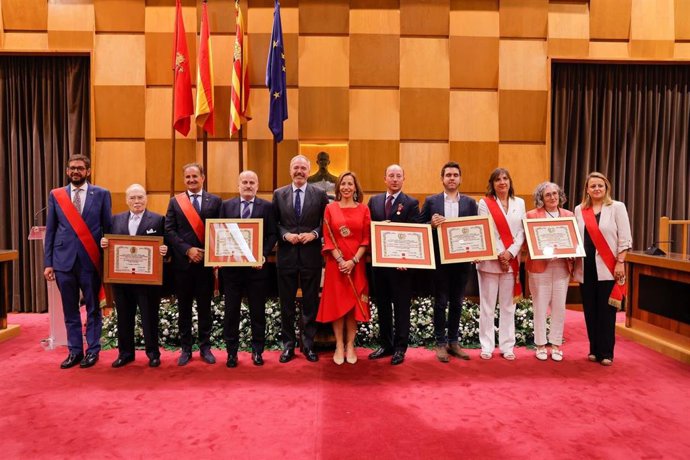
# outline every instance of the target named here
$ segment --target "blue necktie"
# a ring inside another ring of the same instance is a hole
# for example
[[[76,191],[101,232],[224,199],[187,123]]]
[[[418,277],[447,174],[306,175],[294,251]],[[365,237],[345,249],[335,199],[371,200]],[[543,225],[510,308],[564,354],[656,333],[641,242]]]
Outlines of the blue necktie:
[[[295,210],[295,215],[298,220],[300,220],[301,216],[302,209],[301,208],[301,199],[300,197],[301,189],[296,189],[295,191],[296,195],[294,204]]]
[[[198,214],[199,213],[200,215],[201,212],[199,200],[199,195],[197,194],[193,194],[193,199],[192,203]]]
[[[244,208],[241,215],[242,218],[245,219],[249,218],[251,214],[250,209],[249,207],[250,203],[249,201],[242,201]]]

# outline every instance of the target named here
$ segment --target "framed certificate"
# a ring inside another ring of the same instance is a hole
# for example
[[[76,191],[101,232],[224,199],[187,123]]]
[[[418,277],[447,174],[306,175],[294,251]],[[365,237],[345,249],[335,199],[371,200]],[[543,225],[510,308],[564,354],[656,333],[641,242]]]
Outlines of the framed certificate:
[[[441,264],[459,263],[480,260],[491,260],[497,258],[495,238],[491,216],[485,215],[456,218],[447,220],[437,227]]]
[[[435,269],[435,260],[430,225],[424,224],[399,223],[391,222],[378,222],[371,222],[372,260],[372,265],[376,267],[396,267],[431,269]]]
[[[553,218],[523,219],[523,224],[525,231],[525,236],[527,243],[531,259],[571,258],[569,257],[584,257],[585,255],[581,237],[574,217],[561,217]]]
[[[205,266],[211,266],[226,267],[261,266],[263,262],[263,219],[207,219],[205,235]]]
[[[104,268],[103,279],[104,283],[127,284],[162,285],[163,277],[163,257],[160,253],[159,246],[165,243],[162,236],[138,236],[107,234],[103,236],[110,242],[104,253]]]

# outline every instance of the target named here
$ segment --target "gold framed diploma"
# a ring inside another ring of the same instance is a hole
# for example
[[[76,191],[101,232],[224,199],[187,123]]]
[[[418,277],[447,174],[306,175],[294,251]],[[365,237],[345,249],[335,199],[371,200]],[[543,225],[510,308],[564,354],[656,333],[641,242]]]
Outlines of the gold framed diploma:
[[[372,265],[376,267],[397,267],[428,269],[435,269],[435,258],[430,224],[418,224],[387,222],[377,222],[371,222]]]
[[[585,253],[582,241],[575,218],[573,217],[560,217],[553,218],[523,219],[523,224],[525,231],[525,235],[531,259],[542,259],[584,257]]]
[[[477,260],[492,260],[497,258],[496,244],[492,220],[488,215],[448,219],[436,228],[439,244],[440,259],[442,264],[470,262]]]
[[[160,253],[159,247],[164,244],[163,236],[138,236],[107,234],[103,236],[108,239],[109,245],[104,251],[104,268],[103,279],[104,283],[123,284],[162,285],[163,277],[163,257]]]
[[[260,267],[263,263],[263,219],[206,219],[204,262],[206,266],[231,267]]]

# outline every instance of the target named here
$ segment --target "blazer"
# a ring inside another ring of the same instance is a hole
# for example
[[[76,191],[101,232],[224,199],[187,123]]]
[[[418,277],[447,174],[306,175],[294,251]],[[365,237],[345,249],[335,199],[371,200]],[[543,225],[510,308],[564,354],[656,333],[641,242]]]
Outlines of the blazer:
[[[546,269],[550,261],[549,259],[532,260],[529,255],[529,251],[527,251],[527,258],[525,262],[525,268],[528,272],[535,273],[543,273]],[[547,217],[545,208],[541,207],[528,211],[525,215],[525,219],[541,219]],[[561,208],[559,208],[560,217],[571,217],[574,215],[571,211]],[[569,272],[572,273],[573,269],[573,263],[572,259],[566,259]],[[525,240],[525,249],[527,249],[527,243]]]
[[[444,192],[438,194],[429,196],[425,200],[420,215],[420,221],[424,223],[430,223],[433,215],[438,214],[445,217],[445,207]],[[476,216],[478,212],[477,202],[473,199],[463,194],[458,194],[458,217],[472,216]],[[432,232],[437,264],[440,264],[440,252],[437,232],[434,230]]]
[[[175,197],[171,197],[166,214],[164,230],[166,243],[172,251],[173,268],[184,270],[189,268],[190,263],[186,253],[191,247],[204,248],[205,242],[199,241],[193,229],[181,209]],[[203,191],[202,195],[201,210],[200,215],[203,222],[209,218],[218,218],[222,201],[220,197]]]
[[[146,209],[143,213],[137,230],[136,235],[141,236],[164,236],[165,217]],[[121,235],[129,235],[129,223],[130,211],[126,211],[113,216],[112,221],[112,228],[111,233]]]
[[[524,242],[524,230],[522,220],[525,214],[525,204],[523,198],[514,197],[509,199],[509,210],[505,215],[513,237],[513,243],[510,247],[506,248],[500,237],[498,230],[494,227],[495,238],[498,254],[507,249],[514,257],[519,257],[522,246]],[[485,260],[477,263],[477,270],[490,273],[504,273],[498,260]],[[478,215],[490,215],[488,207],[485,201],[487,198],[483,198],[479,201],[478,210]]]
[[[392,208],[393,210],[390,222],[421,223],[419,209],[419,200],[400,192],[397,198],[393,201]],[[385,208],[386,192],[372,196],[368,202],[372,221],[383,221],[387,220],[385,214]]]
[[[59,271],[70,271],[78,259],[84,270],[95,271],[100,270],[100,267],[94,267],[92,262],[72,227],[51,193],[48,199],[48,209],[47,213],[44,258],[44,265]],[[101,238],[105,233],[109,233],[111,228],[111,196],[108,190],[89,183],[81,215],[98,247]],[[72,193],[69,184],[66,188],[68,194]]]
[[[322,264],[321,248],[322,226],[322,221],[325,209],[328,203],[328,199],[325,191],[307,183],[302,209],[301,217],[298,221],[295,215],[293,199],[292,183],[274,191],[272,202],[278,234],[277,267],[282,269],[299,267],[312,268],[321,268]],[[308,244],[300,244],[294,245],[284,240],[284,236],[288,233],[307,233],[314,232],[318,236]]]
[[[266,200],[256,197],[252,209],[251,218],[263,219],[263,256],[267,258],[271,253],[277,241],[277,232],[275,224],[275,217],[272,203]],[[219,218],[241,218],[241,203],[242,199],[238,197],[223,201],[220,210]]]
[[[618,201],[614,201],[609,205],[602,206],[599,224],[599,228],[615,257],[621,252],[628,250],[632,247],[632,239],[629,219],[626,207],[624,203]],[[599,281],[614,280],[613,275],[606,266],[598,251],[595,258],[596,260],[597,276]],[[584,283],[583,258],[577,258],[573,277],[580,283]],[[585,225],[582,213],[581,205],[577,205],[574,212],[580,232],[584,241],[585,229]]]

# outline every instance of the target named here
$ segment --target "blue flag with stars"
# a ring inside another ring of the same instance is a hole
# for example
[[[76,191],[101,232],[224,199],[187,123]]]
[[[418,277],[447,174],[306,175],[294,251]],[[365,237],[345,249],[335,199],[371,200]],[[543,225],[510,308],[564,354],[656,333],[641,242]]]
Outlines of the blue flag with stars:
[[[269,117],[268,126],[272,133],[276,142],[281,142],[283,139],[283,123],[288,117],[285,57],[284,52],[282,29],[279,0],[274,2],[275,7],[274,12],[273,29],[269,48],[266,72],[266,85],[269,89],[270,99]]]

